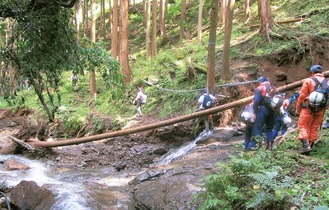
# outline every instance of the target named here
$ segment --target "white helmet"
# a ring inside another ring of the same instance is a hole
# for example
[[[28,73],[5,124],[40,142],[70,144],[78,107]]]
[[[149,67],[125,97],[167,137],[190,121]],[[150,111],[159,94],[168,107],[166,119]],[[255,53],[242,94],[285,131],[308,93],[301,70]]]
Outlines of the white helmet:
[[[281,107],[283,103],[283,101],[282,97],[274,97],[271,101],[271,106],[273,109],[277,109]]]
[[[290,124],[292,121],[290,117],[289,116],[285,116],[283,119],[283,123],[286,125]]]
[[[315,91],[313,92],[309,95],[309,105],[313,107],[319,106],[325,101],[325,97],[323,93]]]
[[[250,112],[246,111],[245,111],[243,112],[242,112],[241,116],[241,120],[244,122],[251,122],[252,124],[253,120],[253,116]]]

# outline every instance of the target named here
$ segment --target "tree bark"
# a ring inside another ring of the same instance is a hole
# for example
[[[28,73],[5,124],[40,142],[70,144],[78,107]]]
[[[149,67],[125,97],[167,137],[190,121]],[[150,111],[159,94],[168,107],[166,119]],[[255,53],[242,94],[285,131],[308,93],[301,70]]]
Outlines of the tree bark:
[[[96,0],[92,0],[91,11],[91,40],[92,42],[96,42],[96,8]],[[90,95],[93,97],[95,97],[96,91],[96,83],[95,74],[95,70],[90,70]]]
[[[203,7],[203,0],[199,0],[199,7],[198,22],[197,30],[198,38],[198,43],[201,43],[202,41],[202,17],[203,13],[202,15]]]
[[[244,12],[246,19],[247,17],[246,23],[248,24],[252,17],[252,15],[250,7],[250,0],[245,0],[244,3]]]
[[[121,0],[120,5],[120,18],[121,16],[119,35],[120,33],[120,48],[119,61],[123,69],[122,69],[124,77],[124,80],[123,78],[125,84],[129,84],[131,80],[131,73],[129,65],[128,50],[128,4],[128,0]]]
[[[150,59],[151,55],[151,37],[150,30],[151,32],[150,20],[150,8],[151,8],[150,4],[151,4],[150,0],[146,0],[146,15],[145,13],[146,21],[145,33],[146,41],[146,58],[149,59]]]
[[[221,0],[221,10],[219,20],[219,24],[220,26],[224,24],[225,24],[226,14],[227,9],[226,9],[228,6],[228,0]]]
[[[272,31],[271,28],[273,24],[273,23],[270,5],[270,0],[258,0],[258,13],[260,20],[261,24],[260,29],[260,35],[264,36],[270,43],[271,41],[270,32]]]
[[[76,39],[79,44],[80,38],[80,26],[81,18],[80,20],[82,9],[81,11],[81,6],[79,1],[77,4],[76,2],[75,9],[75,23],[77,35],[76,34]]]
[[[215,62],[216,64],[215,55],[215,51],[216,37],[218,18],[218,13],[219,1],[217,0],[212,0],[211,10],[210,25],[210,30],[208,46],[208,61],[207,80],[207,87],[208,93],[212,93],[215,89]]]
[[[117,60],[118,54],[118,0],[113,0],[112,18],[112,22],[111,37],[111,57]]]
[[[184,38],[184,23],[186,11],[186,0],[182,0],[181,10],[180,23],[180,40]]]
[[[117,131],[86,137],[79,138],[73,139],[60,140],[52,142],[36,141],[27,142],[31,145],[38,147],[54,147],[65,146],[83,143],[101,140],[113,137],[122,136],[140,132],[166,126],[193,119],[203,116],[216,113],[222,111],[233,108],[239,107],[251,102],[253,99],[253,95],[245,98],[241,99],[225,104],[190,114],[170,119],[155,123],[150,124],[143,126]],[[299,87],[303,84],[303,80],[300,80],[293,83],[277,88],[278,92],[283,92],[294,89]],[[329,75],[329,70],[323,73],[327,78]]]
[[[143,3],[142,7],[143,5],[143,25],[146,29],[147,24],[146,26],[147,20],[147,8],[148,0],[143,0],[142,4]]]
[[[233,16],[234,10],[235,0],[228,0],[228,5],[226,13],[227,15],[225,22],[224,42],[222,56],[222,79],[225,81],[227,81],[231,79],[230,68],[230,45],[232,29]]]
[[[169,38],[166,31],[165,20],[166,14],[166,10],[167,0],[160,0],[160,18],[159,16],[160,20],[160,33],[162,37],[163,41],[163,43],[167,43],[169,40]]]
[[[153,0],[152,3],[152,40],[151,45],[152,57],[156,57],[157,53],[157,45],[156,41],[157,33],[157,0]]]
[[[87,37],[88,25],[88,2],[87,0],[83,0],[83,31],[84,37]]]
[[[104,29],[106,29],[105,25],[106,27],[105,18],[105,0],[101,0],[101,32],[102,32],[101,34],[104,40],[106,40],[106,30]]]

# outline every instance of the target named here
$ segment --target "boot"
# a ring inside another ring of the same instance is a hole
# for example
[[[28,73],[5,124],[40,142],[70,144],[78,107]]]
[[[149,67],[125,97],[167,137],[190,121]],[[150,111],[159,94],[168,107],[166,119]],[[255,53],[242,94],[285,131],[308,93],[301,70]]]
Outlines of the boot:
[[[301,148],[305,151],[311,151],[311,148],[308,142],[308,140],[304,139],[302,140],[303,148]]]
[[[315,142],[311,142],[310,145],[311,148],[313,148],[315,144]]]
[[[272,152],[273,148],[273,143],[275,142],[268,142],[267,140],[266,145],[266,150],[271,150]]]

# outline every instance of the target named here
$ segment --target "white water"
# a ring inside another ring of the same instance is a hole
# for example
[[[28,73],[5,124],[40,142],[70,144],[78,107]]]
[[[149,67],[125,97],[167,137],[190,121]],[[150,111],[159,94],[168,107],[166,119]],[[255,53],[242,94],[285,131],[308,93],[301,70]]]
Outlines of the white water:
[[[30,167],[29,169],[8,171],[5,168],[5,164],[0,164],[0,183],[4,184],[8,187],[13,187],[20,183],[23,180],[36,182],[40,186],[45,185],[55,194],[56,203],[52,206],[51,210],[88,210],[93,208],[88,207],[85,189],[82,183],[87,180],[92,181],[109,186],[126,186],[133,176],[128,177],[126,173],[113,172],[106,168],[100,169],[79,169],[81,170],[73,169],[60,172],[51,170],[49,166],[37,160],[31,160],[19,155],[0,155],[0,161],[3,162],[7,160],[15,160]]]
[[[173,160],[179,157],[183,156],[189,151],[196,146],[197,141],[204,137],[212,134],[212,132],[210,131],[207,132],[205,129],[204,131],[199,134],[199,135],[195,140],[184,146],[175,150],[173,150],[169,152],[165,155],[164,156],[159,162],[158,160],[158,165],[163,165],[168,164]]]
[[[92,210],[87,203],[91,201],[86,194],[83,182],[90,181],[109,186],[116,186],[123,187],[128,185],[128,182],[132,180],[137,174],[133,173],[129,174],[126,172],[116,172],[108,168],[104,167],[100,169],[60,169],[63,171],[54,170],[48,165],[37,160],[31,160],[19,155],[0,155],[0,162],[4,162],[7,160],[15,160],[30,167],[29,169],[21,170],[7,171],[4,164],[0,164],[0,183],[4,184],[9,187],[13,187],[20,183],[23,180],[36,182],[40,186],[45,185],[47,189],[51,190],[55,196],[56,203],[52,206],[51,210]],[[213,134],[210,132],[203,131],[195,140],[184,146],[175,150],[173,150],[166,154],[158,163],[158,165],[163,165],[168,164],[175,159],[183,156],[196,146],[197,141],[204,137]]]

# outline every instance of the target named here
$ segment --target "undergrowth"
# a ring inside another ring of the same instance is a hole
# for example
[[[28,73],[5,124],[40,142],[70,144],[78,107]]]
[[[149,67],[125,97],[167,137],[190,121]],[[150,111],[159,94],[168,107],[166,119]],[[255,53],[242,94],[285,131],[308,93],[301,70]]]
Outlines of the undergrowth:
[[[329,142],[329,138],[321,138],[321,141],[315,146],[310,156],[301,155],[298,152],[301,146],[300,142],[295,140],[295,135],[290,135],[285,142],[284,142],[272,152],[262,149],[256,152],[241,153],[239,157],[232,157],[232,161],[228,163],[219,163],[216,172],[204,178],[204,191],[195,197],[191,203],[198,203],[199,209],[203,210],[222,209],[228,210],[245,209],[309,209],[328,209],[329,197],[329,161],[328,157]]]

